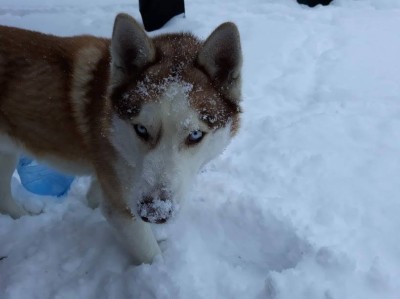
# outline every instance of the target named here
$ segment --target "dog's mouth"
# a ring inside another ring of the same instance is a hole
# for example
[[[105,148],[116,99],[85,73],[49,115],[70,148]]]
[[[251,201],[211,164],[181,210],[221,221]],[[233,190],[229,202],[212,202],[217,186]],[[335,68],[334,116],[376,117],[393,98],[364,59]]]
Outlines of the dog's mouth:
[[[172,200],[164,200],[156,199],[151,201],[139,202],[138,205],[138,213],[142,220],[146,222],[152,223],[159,224],[165,223],[173,215],[174,209],[174,205]]]

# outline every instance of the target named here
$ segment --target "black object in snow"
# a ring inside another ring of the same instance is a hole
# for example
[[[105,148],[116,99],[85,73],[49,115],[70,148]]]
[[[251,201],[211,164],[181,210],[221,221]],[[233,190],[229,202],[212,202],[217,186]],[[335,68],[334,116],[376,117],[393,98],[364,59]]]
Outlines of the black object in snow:
[[[319,4],[325,5],[329,5],[332,1],[333,0],[298,0],[296,1],[300,4],[304,4],[307,5],[311,7],[313,7]]]
[[[173,17],[180,14],[185,12],[184,0],[139,0],[139,8],[142,18],[144,26],[146,31],[151,31],[156,30],[160,28]]]

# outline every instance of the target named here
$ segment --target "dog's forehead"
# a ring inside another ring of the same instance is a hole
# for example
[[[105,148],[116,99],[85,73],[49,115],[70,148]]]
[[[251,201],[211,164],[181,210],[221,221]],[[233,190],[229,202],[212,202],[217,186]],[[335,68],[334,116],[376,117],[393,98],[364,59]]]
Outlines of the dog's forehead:
[[[174,107],[187,106],[193,109],[197,114],[199,120],[205,123],[212,129],[223,127],[239,113],[239,107],[230,101],[222,97],[213,87],[211,83],[206,76],[199,70],[195,68],[187,68],[178,75],[174,75],[170,74],[164,77],[158,76],[159,72],[149,72],[139,80],[127,88],[121,95],[118,107],[119,113],[127,116],[124,118],[131,118],[139,115],[144,105],[150,103],[157,105],[169,106]]]
[[[161,90],[151,99],[143,102],[142,101],[140,111],[136,117],[140,120],[151,122],[158,120],[168,123],[175,126],[179,124],[188,126],[198,122],[199,119],[197,111],[190,106],[189,96],[193,87],[190,83],[186,82],[177,81],[172,78],[170,78],[161,84],[157,84],[157,89]],[[140,93],[148,93],[148,86],[140,86]]]

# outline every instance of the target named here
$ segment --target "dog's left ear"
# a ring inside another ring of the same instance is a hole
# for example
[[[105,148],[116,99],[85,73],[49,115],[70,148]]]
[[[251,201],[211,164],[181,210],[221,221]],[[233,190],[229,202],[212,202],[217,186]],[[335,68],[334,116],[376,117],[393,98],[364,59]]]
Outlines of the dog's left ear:
[[[204,43],[200,51],[199,52],[197,60],[199,65],[206,71],[220,92],[236,103],[240,102],[241,96],[241,78],[242,56],[239,31],[234,23],[228,22],[222,24],[214,30]]]
[[[114,25],[111,43],[112,73],[112,77],[113,83],[119,83],[140,73],[141,70],[155,59],[155,49],[151,40],[139,24],[130,16],[126,14],[121,13],[116,16]]]

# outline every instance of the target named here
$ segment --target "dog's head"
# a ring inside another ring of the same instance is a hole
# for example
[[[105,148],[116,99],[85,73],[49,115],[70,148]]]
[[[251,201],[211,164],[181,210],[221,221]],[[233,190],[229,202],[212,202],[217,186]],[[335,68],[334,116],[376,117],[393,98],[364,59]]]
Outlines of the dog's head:
[[[123,181],[128,203],[131,207],[143,220],[154,223],[163,223],[172,215],[190,187],[192,179],[201,166],[222,152],[238,129],[239,121],[241,93],[241,72],[242,58],[239,34],[236,26],[232,23],[223,23],[203,42],[189,34],[166,34],[150,39],[135,20],[127,15],[121,14],[116,17],[111,44],[111,54],[112,60],[110,96],[114,113],[112,120],[112,142],[121,159],[117,172]]]

